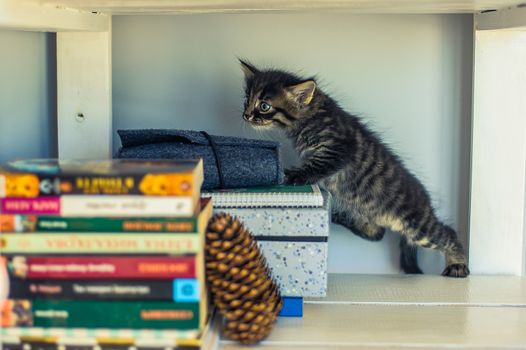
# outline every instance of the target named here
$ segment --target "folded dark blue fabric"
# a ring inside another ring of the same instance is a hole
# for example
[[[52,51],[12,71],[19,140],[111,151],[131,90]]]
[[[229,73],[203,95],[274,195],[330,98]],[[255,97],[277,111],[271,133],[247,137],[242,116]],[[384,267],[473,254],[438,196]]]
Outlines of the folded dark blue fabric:
[[[118,130],[122,145],[114,158],[143,159],[192,159],[203,158],[205,179],[202,189],[229,188],[263,186],[269,186],[283,183],[284,176],[280,160],[280,144],[276,142],[261,140],[209,135],[198,131],[161,129],[140,129],[136,130]],[[218,169],[217,162],[220,164],[224,186],[221,186],[220,174]]]

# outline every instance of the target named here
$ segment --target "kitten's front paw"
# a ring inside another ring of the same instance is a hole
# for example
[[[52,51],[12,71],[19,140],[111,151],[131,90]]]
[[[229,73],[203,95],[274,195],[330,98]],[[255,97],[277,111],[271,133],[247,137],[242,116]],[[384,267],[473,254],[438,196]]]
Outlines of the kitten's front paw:
[[[467,277],[470,273],[469,269],[466,264],[460,263],[456,263],[458,264],[453,264],[446,266],[445,270],[442,273],[443,276],[459,278],[463,278]]]
[[[294,169],[286,169],[285,172],[285,181],[287,184],[298,185],[302,185],[308,183],[307,179],[300,170],[296,169],[292,168]]]

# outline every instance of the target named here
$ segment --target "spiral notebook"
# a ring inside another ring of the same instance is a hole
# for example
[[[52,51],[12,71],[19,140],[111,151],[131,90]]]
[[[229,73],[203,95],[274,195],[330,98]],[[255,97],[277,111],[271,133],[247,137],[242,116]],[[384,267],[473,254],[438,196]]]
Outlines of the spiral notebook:
[[[303,185],[299,186],[285,185],[277,185],[279,186],[241,188],[220,190],[216,190],[209,192],[203,192],[201,197],[212,197],[214,208],[235,208],[243,207],[247,208],[258,207],[319,207],[323,206],[323,196],[318,185]]]

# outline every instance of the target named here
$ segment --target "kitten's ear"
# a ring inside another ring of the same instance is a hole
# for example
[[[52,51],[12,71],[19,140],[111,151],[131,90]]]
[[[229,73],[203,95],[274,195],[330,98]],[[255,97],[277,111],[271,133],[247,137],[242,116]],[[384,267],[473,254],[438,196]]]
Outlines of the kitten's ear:
[[[255,75],[259,73],[259,70],[253,66],[246,62],[240,59],[239,60],[240,64],[246,78],[251,78]]]
[[[306,105],[310,104],[314,96],[315,91],[317,86],[315,80],[308,80],[303,82],[286,88],[287,95],[294,100],[301,104]]]

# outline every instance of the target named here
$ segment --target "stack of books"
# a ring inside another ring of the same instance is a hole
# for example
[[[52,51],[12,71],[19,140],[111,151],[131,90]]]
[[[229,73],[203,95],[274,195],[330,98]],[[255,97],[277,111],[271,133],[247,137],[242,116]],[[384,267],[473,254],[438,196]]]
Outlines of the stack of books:
[[[212,197],[214,204],[214,210],[227,212],[239,218],[255,237],[280,288],[281,294],[284,298],[282,316],[302,316],[302,297],[325,297],[327,290],[327,259],[330,213],[329,207],[330,199],[328,193],[323,193],[317,185],[294,186],[282,185],[279,186],[222,190],[204,193],[202,197]]]
[[[0,167],[0,248],[2,252],[0,267],[6,280],[2,282],[3,293],[0,335],[5,343],[18,343],[28,338],[49,341],[58,345],[74,344],[103,347],[109,343],[139,347],[200,346],[205,336],[208,314],[204,272],[204,232],[212,211],[211,200],[200,200],[200,188],[203,181],[203,161],[140,161],[134,160],[78,161],[35,160],[11,162]]]

